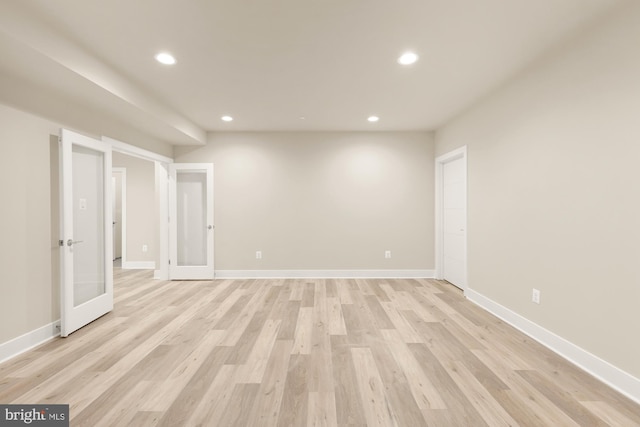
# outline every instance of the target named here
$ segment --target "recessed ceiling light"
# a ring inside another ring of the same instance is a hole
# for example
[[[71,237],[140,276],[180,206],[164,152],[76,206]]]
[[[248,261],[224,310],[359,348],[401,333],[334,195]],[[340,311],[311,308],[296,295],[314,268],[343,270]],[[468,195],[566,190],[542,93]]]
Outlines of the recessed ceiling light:
[[[397,60],[399,64],[405,65],[409,65],[415,63],[418,59],[418,55],[412,52],[405,52]]]
[[[160,52],[162,53],[158,53],[155,57],[156,60],[161,63],[167,65],[172,65],[176,63],[176,61],[174,57],[170,54],[166,52]]]
[[[371,116],[366,119],[370,122],[377,122],[379,121],[379,117],[377,116]]]
[[[230,122],[234,120],[233,119],[231,116],[225,115],[226,116],[222,116],[221,119],[222,120],[226,122]]]

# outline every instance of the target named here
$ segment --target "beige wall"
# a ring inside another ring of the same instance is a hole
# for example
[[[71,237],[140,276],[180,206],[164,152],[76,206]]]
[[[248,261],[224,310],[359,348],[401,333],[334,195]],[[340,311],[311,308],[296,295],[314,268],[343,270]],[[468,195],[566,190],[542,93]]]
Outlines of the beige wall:
[[[433,142],[430,133],[335,133],[302,132],[298,133],[211,133],[206,147],[176,147],[174,153],[176,162],[214,162],[215,214],[215,270],[327,269],[434,269],[433,209],[434,199]],[[384,259],[384,250],[392,250],[392,259]],[[257,260],[254,253],[262,250],[263,260]]]
[[[65,127],[69,129],[91,134],[99,138],[104,135],[171,158],[172,147],[169,143],[158,140],[137,129],[110,117],[108,110],[102,110],[85,106],[82,99],[78,99],[49,89],[37,86],[23,79],[10,75],[4,74],[0,69],[0,103],[22,111],[26,111],[38,117],[45,118],[61,127]]]
[[[120,171],[114,170],[112,174],[112,181],[114,185],[113,192],[114,203],[112,220],[115,223],[113,229],[114,233],[113,238],[113,256],[114,260],[122,257],[122,224],[123,220],[122,213],[122,183],[124,174]]]
[[[0,105],[0,178],[3,204],[0,210],[0,233],[3,243],[0,247],[0,257],[2,277],[0,281],[0,343],[50,323],[59,318],[59,306],[52,301],[58,298],[57,280],[52,280],[52,255],[58,252],[51,234],[50,135],[57,135],[59,129],[53,124]]]
[[[113,167],[121,167],[126,169],[126,225],[127,229],[126,242],[126,252],[127,262],[149,261],[155,261],[155,255],[158,250],[158,230],[156,224],[155,179],[155,166],[153,162],[113,152]],[[142,251],[142,245],[147,245],[148,249],[146,253]]]
[[[436,133],[436,150],[439,155],[462,145],[468,145],[469,179],[469,287],[640,379],[640,342],[637,338],[640,324],[640,274],[638,268],[640,257],[640,62],[637,45],[640,38],[640,2],[632,2],[608,20],[542,61],[508,85]],[[541,305],[531,304],[531,289],[541,289]]]

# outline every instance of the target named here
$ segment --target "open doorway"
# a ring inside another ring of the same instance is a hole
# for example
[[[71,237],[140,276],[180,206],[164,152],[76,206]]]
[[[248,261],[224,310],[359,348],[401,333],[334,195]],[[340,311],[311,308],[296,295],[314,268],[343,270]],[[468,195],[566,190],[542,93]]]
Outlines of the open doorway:
[[[154,279],[168,280],[168,228],[166,222],[168,215],[168,165],[174,161],[172,159],[104,136],[103,140],[113,147],[113,166],[112,171],[116,172],[113,176],[116,180],[115,187],[121,187],[120,196],[116,195],[113,206],[118,218],[114,227],[114,234],[120,235],[119,246],[114,252],[120,254],[120,259],[114,256],[116,267],[124,269],[141,269],[153,271]],[[118,216],[118,208],[122,214]]]
[[[113,152],[113,160],[112,179],[115,179],[114,204],[113,208],[114,214],[114,262],[124,269],[141,269],[156,270],[156,255],[159,245],[156,207],[155,168],[154,162],[120,153]]]

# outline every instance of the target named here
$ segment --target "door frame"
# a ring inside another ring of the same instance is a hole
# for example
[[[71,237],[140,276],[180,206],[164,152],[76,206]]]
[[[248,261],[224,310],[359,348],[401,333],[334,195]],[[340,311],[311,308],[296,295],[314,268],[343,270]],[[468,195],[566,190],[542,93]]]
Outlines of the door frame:
[[[115,139],[103,136],[102,140],[111,145],[113,151],[130,156],[153,162],[155,164],[156,196],[156,209],[158,216],[157,232],[159,233],[159,245],[158,258],[159,264],[154,272],[154,279],[163,280],[169,280],[169,238],[168,215],[169,178],[168,173],[168,165],[175,161],[171,158],[123,142]],[[167,222],[162,221],[163,218],[167,219]]]
[[[469,287],[468,280],[468,247],[467,243],[468,229],[468,192],[467,147],[466,145],[459,148],[439,156],[435,160],[435,254],[435,278],[439,280],[443,280],[444,268],[444,202],[443,198],[444,194],[444,165],[452,161],[461,159],[463,163],[465,202],[464,207],[465,214],[464,257],[464,282],[461,287],[464,293]]]

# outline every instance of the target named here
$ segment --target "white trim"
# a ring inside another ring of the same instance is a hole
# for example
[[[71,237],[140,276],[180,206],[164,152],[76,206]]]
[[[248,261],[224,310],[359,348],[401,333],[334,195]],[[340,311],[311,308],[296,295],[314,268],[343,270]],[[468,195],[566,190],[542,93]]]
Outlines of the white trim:
[[[465,296],[471,301],[522,332],[595,377],[636,402],[640,404],[640,379],[639,379],[592,354],[578,346],[516,313],[494,301],[471,289],[467,289]]]
[[[0,344],[0,364],[44,343],[60,335],[60,321],[58,320],[51,323],[12,339],[4,343]]]
[[[434,278],[434,270],[215,270],[215,279],[248,278],[373,278]]]
[[[159,263],[159,267],[154,274],[154,279],[165,280],[169,280],[169,224],[168,220],[169,216],[169,203],[168,199],[169,187],[169,178],[168,165],[160,162],[155,162],[155,184],[156,206],[158,217],[157,230],[159,237],[159,253],[156,259]]]
[[[124,260],[123,259],[122,265],[122,269],[146,269],[155,270],[157,264],[153,261],[132,261],[124,262]]]
[[[128,155],[146,160],[152,161],[156,161],[164,163],[173,163],[173,159],[147,150],[138,147],[127,143],[104,136],[102,136],[102,141],[111,145],[113,150],[114,151]]]
[[[443,220],[443,193],[442,189],[443,185],[443,165],[454,160],[462,159],[464,164],[465,184],[465,195],[468,201],[467,173],[467,145],[442,155],[435,159],[435,279],[443,280],[443,235],[444,231]],[[464,277],[462,287],[463,292],[468,289],[468,254],[467,250],[468,222],[468,202],[465,205],[465,229],[464,244],[465,256]]]

